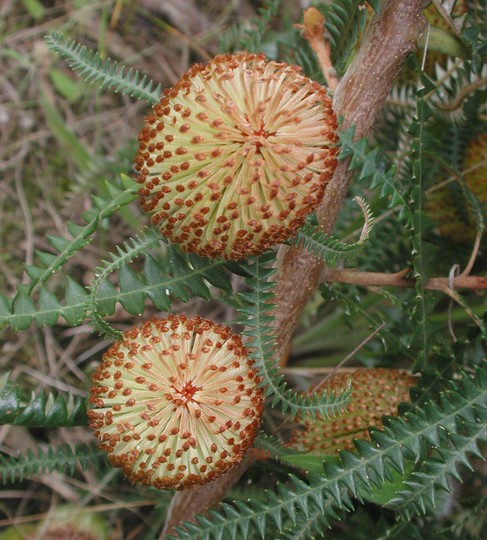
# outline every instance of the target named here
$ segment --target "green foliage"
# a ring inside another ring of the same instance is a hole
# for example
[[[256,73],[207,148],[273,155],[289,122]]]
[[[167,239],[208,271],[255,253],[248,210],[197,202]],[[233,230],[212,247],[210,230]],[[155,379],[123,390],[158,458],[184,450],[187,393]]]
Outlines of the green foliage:
[[[92,323],[101,334],[120,340],[122,333],[112,328],[103,317],[114,313],[116,302],[120,303],[127,313],[138,316],[144,312],[146,298],[150,299],[156,308],[167,311],[171,306],[171,297],[188,303],[190,293],[208,300],[211,295],[205,279],[216,287],[226,290],[231,288],[230,281],[224,270],[224,261],[204,259],[195,255],[186,255],[174,246],[167,246],[168,262],[166,269],[147,251],[164,241],[156,231],[149,229],[146,233],[132,239],[122,247],[118,246],[116,255],[112,253],[110,259],[97,269],[95,279],[90,287],[90,294],[87,298],[87,309],[92,315]],[[142,273],[135,273],[128,264],[144,253],[144,267]],[[118,292],[107,277],[118,270]]]
[[[397,187],[395,183],[395,167],[392,166],[387,169],[385,158],[379,156],[379,151],[378,147],[368,151],[367,148],[368,142],[364,139],[354,140],[355,127],[354,126],[344,131],[340,132],[340,142],[341,148],[339,156],[339,160],[350,158],[349,171],[357,171],[356,181],[367,185],[368,189],[377,189],[381,198],[388,198],[388,207],[399,207],[399,216],[405,215],[409,215],[409,207],[406,200]]]
[[[338,0],[334,2],[326,4],[323,7],[325,18],[325,27],[331,38],[330,41],[332,52],[332,58],[333,64],[338,73],[343,74],[350,56],[358,40],[360,34],[363,32],[366,20],[366,13],[364,0]]]
[[[269,280],[276,270],[267,266],[274,259],[273,254],[269,253],[249,262],[247,269],[251,276],[244,278],[251,291],[239,293],[242,304],[237,308],[241,315],[241,319],[248,328],[242,333],[249,338],[248,345],[251,351],[251,357],[255,359],[258,372],[262,379],[266,397],[272,397],[271,403],[272,407],[279,405],[283,413],[289,412],[292,417],[309,414],[312,418],[319,414],[326,418],[342,411],[350,398],[351,384],[340,393],[330,395],[325,391],[321,395],[315,394],[301,395],[288,388],[279,369],[279,359],[274,350],[274,339],[271,326],[273,319],[271,312],[275,306],[272,302],[274,295],[272,290],[276,284]]]
[[[405,419],[389,418],[384,431],[372,431],[373,444],[363,441],[356,441],[357,453],[341,451],[339,463],[325,462],[323,475],[309,475],[305,482],[290,474],[291,488],[279,483],[275,492],[268,491],[266,502],[237,502],[233,505],[223,504],[218,511],[210,511],[209,518],[198,516],[198,526],[185,523],[185,528],[177,528],[179,538],[246,538],[251,527],[265,539],[266,532],[275,528],[282,530],[284,521],[289,520],[295,525],[299,516],[309,517],[311,512],[325,520],[336,518],[336,509],[350,511],[355,507],[352,498],[361,500],[360,489],[371,492],[374,486],[382,486],[393,470],[404,471],[406,460],[431,464],[427,456],[430,448],[438,449],[439,460],[444,458],[445,474],[456,477],[456,465],[466,461],[466,452],[477,454],[476,440],[487,441],[487,372],[479,368],[474,379],[466,373],[458,382],[452,383],[439,404],[429,402],[418,412],[407,413]],[[435,505],[435,499],[427,503],[432,491],[423,490],[424,485],[439,482],[438,486],[445,488],[442,474],[433,480],[430,474],[415,475],[415,486],[418,490],[417,509],[428,504]],[[472,440],[471,444],[464,443],[464,452],[439,453],[445,449],[464,440],[460,432],[465,432],[464,437]]]
[[[59,32],[52,31],[45,38],[48,46],[67,60],[69,66],[87,82],[96,83],[100,89],[111,89],[116,92],[128,95],[135,98],[143,100],[152,105],[159,101],[161,93],[161,84],[157,85],[145,76],[141,76],[137,70],[128,69],[109,59],[103,61],[98,53],[94,53],[75,41],[66,38]]]
[[[467,520],[445,523],[441,506],[443,493],[453,491],[453,480],[461,480],[487,441],[487,376],[485,366],[486,317],[480,300],[450,290],[457,308],[451,309],[426,287],[430,277],[447,275],[463,253],[455,244],[444,250],[424,202],[428,190],[451,175],[455,176],[456,205],[474,208],[476,230],[483,231],[486,209],[465,185],[463,169],[465,150],[474,136],[485,131],[485,73],[485,37],[478,19],[469,14],[459,36],[469,51],[468,59],[449,59],[421,78],[418,92],[415,75],[392,93],[390,103],[373,134],[374,146],[366,139],[354,140],[354,126],[340,133],[340,159],[347,159],[353,178],[350,200],[343,206],[334,236],[322,234],[311,219],[288,244],[306,249],[329,264],[358,265],[358,270],[394,273],[409,268],[416,287],[412,290],[326,285],[305,311],[302,324],[320,359],[290,358],[299,369],[334,365],[354,348],[354,360],[364,365],[411,366],[422,374],[412,405],[398,418],[386,419],[384,431],[372,430],[372,443],[356,441],[356,450],[334,458],[297,452],[285,446],[281,425],[294,416],[334,416],[346,408],[350,390],[317,398],[296,375],[285,379],[275,352],[274,323],[276,251],[239,263],[187,255],[151,229],[140,232],[135,214],[126,222],[136,226],[133,234],[98,257],[93,282],[86,287],[79,276],[68,274],[67,262],[105,232],[108,218],[121,214],[136,197],[138,185],[128,177],[96,187],[92,208],[82,215],[82,223],[67,223],[68,235],[46,237],[52,250],[37,250],[34,264],[26,266],[27,282],[17,287],[11,298],[0,294],[0,325],[20,332],[32,325],[57,327],[62,317],[71,328],[87,320],[99,334],[118,340],[122,334],[115,326],[116,305],[130,320],[153,311],[171,311],[175,302],[207,301],[204,308],[222,314],[220,299],[230,305],[223,317],[232,319],[235,307],[269,402],[263,426],[272,428],[277,436],[260,433],[255,444],[276,459],[267,475],[250,486],[260,494],[244,503],[243,495],[178,530],[179,538],[247,538],[264,537],[313,538],[346,517],[347,524],[331,532],[329,537],[358,540],[366,519],[379,514],[373,533],[382,538],[429,538],[424,531],[435,531],[435,538],[448,538],[457,533],[467,538]],[[309,76],[320,79],[319,66],[306,43],[284,18],[279,19],[279,0],[265,2],[251,26],[238,25],[222,36],[223,49],[262,51],[274,58],[299,61]],[[30,395],[4,375],[0,385],[0,423],[36,428],[86,426],[86,398],[50,392]],[[50,48],[63,56],[86,81],[155,104],[162,90],[148,79],[53,31],[46,39]],[[104,469],[103,453],[92,446],[59,445],[17,458],[0,458],[2,481],[21,481],[41,472],[75,473],[78,464],[84,471],[90,462]],[[361,40],[365,19],[364,0],[336,0],[319,7],[324,11],[335,66],[342,75]],[[81,170],[90,160],[83,144],[64,125],[58,112],[44,99],[44,110],[52,130],[74,154],[73,159]],[[96,160],[86,174],[100,176],[106,161]],[[362,230],[351,197],[360,201],[365,220]],[[369,327],[380,332],[364,344],[361,336]],[[485,272],[485,256],[481,251],[477,263],[480,273]],[[464,514],[471,508],[455,499]],[[56,273],[63,273],[61,282],[49,279]],[[421,68],[412,60],[412,73],[417,74]],[[472,515],[479,516],[481,507],[473,505]],[[159,521],[168,503],[163,499]],[[259,472],[259,462],[248,478]],[[377,12],[380,2],[370,2]],[[274,488],[272,472],[279,481]]]
[[[310,224],[305,224],[297,233],[292,242],[293,247],[300,247],[305,249],[311,253],[320,257],[329,265],[335,264],[339,261],[350,263],[359,255],[366,244],[369,238],[370,233],[373,228],[374,219],[369,206],[360,198],[356,196],[356,200],[360,205],[364,212],[365,223],[360,238],[357,242],[348,244],[343,242],[334,236],[323,233],[316,227]]]
[[[105,452],[98,449],[94,444],[88,445],[84,444],[80,444],[73,447],[69,444],[65,444],[54,449],[50,447],[46,451],[41,448],[36,449],[36,451],[29,449],[25,456],[21,456],[17,458],[0,456],[0,475],[3,480],[3,483],[20,481],[21,482],[35,475],[48,472],[50,474],[55,471],[61,473],[68,471],[70,475],[73,475],[78,467],[83,471],[87,469],[89,465],[99,466],[106,461],[106,456]]]
[[[241,43],[242,47],[251,52],[260,52],[262,44],[262,37],[268,28],[273,17],[276,13],[282,0],[265,0],[262,7],[258,9],[258,15],[253,22],[253,28],[246,31],[246,35]]]
[[[150,300],[156,308],[169,311],[173,298],[187,302],[191,293],[206,299],[210,299],[210,291],[205,282],[210,282],[214,286],[227,291],[231,288],[229,277],[224,271],[224,267],[229,265],[222,260],[209,260],[193,255],[184,254],[176,246],[165,246],[168,254],[167,262],[162,263],[149,250],[164,242],[163,238],[155,231],[149,229],[146,234],[127,242],[123,247],[117,246],[117,254],[110,254],[110,259],[96,270],[96,277],[87,291],[68,276],[65,297],[65,305],[61,305],[55,296],[44,287],[40,287],[40,296],[37,308],[31,299],[25,286],[20,286],[17,294],[13,301],[0,297],[0,308],[4,305],[4,321],[8,321],[14,329],[26,329],[34,320],[39,326],[56,324],[59,316],[63,316],[70,325],[75,326],[91,315],[91,321],[100,333],[118,339],[122,334],[111,327],[103,318],[114,313],[117,302],[130,314],[139,315],[144,311],[146,297]],[[144,256],[143,272],[134,272],[128,264],[141,255]],[[118,275],[118,291],[108,278],[115,271]]]
[[[13,300],[4,296],[0,297],[0,317],[3,325],[9,323],[14,330],[26,330],[34,320],[38,326],[55,325],[60,315],[70,324],[75,325],[80,324],[84,318],[85,314],[84,304],[85,290],[67,275],[64,305],[60,303],[56,296],[42,285],[39,290],[39,299],[37,307],[29,294],[28,286],[20,285]]]
[[[124,174],[122,178],[124,190],[106,182],[107,197],[93,196],[95,207],[81,214],[85,225],[68,222],[67,228],[71,238],[50,235],[46,237],[55,253],[37,250],[36,255],[39,262],[35,265],[25,265],[25,270],[31,281],[18,287],[18,291],[12,300],[0,294],[0,328],[8,324],[15,330],[25,330],[33,321],[39,326],[51,326],[57,323],[59,317],[63,317],[70,326],[80,325],[86,314],[86,303],[87,291],[67,274],[63,305],[58,299],[44,284],[54,273],[58,272],[69,259],[92,241],[95,232],[102,221],[135,199],[137,184]],[[39,294],[37,302],[32,296],[37,290]]]
[[[434,247],[425,241],[426,232],[428,225],[428,219],[424,212],[424,187],[425,178],[424,174],[425,156],[427,151],[433,148],[431,136],[426,129],[427,115],[431,113],[423,98],[425,90],[419,90],[418,95],[418,102],[417,117],[413,123],[411,130],[413,137],[412,157],[413,161],[412,176],[413,187],[411,191],[412,210],[413,214],[412,225],[412,247],[414,276],[416,280],[416,301],[413,313],[418,324],[418,328],[416,338],[419,342],[419,356],[414,368],[418,370],[425,369],[428,360],[432,343],[432,334],[433,328],[428,319],[430,311],[434,308],[434,302],[431,296],[425,289],[425,285],[430,275],[430,258]]]
[[[119,273],[121,294],[120,301],[127,312],[134,314],[141,314],[144,309],[145,294],[139,290],[145,285],[126,265],[131,262],[139,255],[156,246],[160,241],[159,235],[153,229],[148,232],[125,243],[124,247],[117,246],[117,255],[111,254],[111,261],[105,263],[104,268],[98,268],[95,273],[96,277],[90,287],[90,294],[88,302],[88,308],[93,318],[92,321],[99,333],[118,340],[122,337],[122,333],[113,329],[102,317],[100,310],[107,314],[113,314],[116,304],[105,299],[107,294],[113,293],[114,289],[105,278],[114,271],[120,269]],[[103,303],[99,308],[99,293],[103,285],[105,285],[102,296]]]
[[[70,394],[67,399],[60,394],[50,392],[26,397],[20,386],[11,383],[8,372],[0,378],[0,425],[9,424],[33,427],[54,427],[87,425],[86,398]]]
[[[234,24],[228,31],[223,34],[220,41],[220,50],[225,53],[234,50],[246,50],[250,52],[261,52],[264,46],[262,42],[265,35],[273,18],[276,14],[282,0],[263,0],[262,7],[258,8],[258,15],[252,21],[249,27],[245,27],[238,23]]]

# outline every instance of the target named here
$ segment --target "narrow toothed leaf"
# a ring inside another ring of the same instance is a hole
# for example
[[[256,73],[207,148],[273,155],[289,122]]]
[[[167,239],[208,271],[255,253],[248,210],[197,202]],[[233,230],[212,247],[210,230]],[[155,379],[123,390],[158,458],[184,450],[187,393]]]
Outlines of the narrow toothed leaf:
[[[36,255],[37,257],[45,267],[47,267],[51,265],[52,262],[56,260],[57,256],[50,253],[39,250],[35,250]]]
[[[78,73],[86,81],[98,84],[101,89],[112,88],[115,92],[119,92],[154,104],[160,98],[161,90],[161,84],[156,84],[145,76],[141,76],[138,70],[128,69],[109,59],[104,60],[96,53],[89,50],[73,41],[64,37],[61,33],[53,31],[45,39],[50,48],[64,57],[72,69]]]
[[[86,311],[85,306],[85,302],[87,295],[85,289],[67,275],[65,298],[65,305],[62,311],[62,315],[70,326],[77,326],[84,320]]]
[[[282,375],[279,371],[278,358],[274,351],[274,339],[271,332],[273,319],[269,316],[274,306],[272,302],[274,282],[268,280],[275,272],[275,268],[268,268],[273,259],[273,253],[267,253],[256,259],[249,262],[248,269],[249,276],[245,281],[252,290],[239,294],[239,302],[240,321],[248,327],[243,334],[249,337],[248,346],[259,370],[266,397],[271,397],[273,406],[279,404],[284,413],[288,412],[292,418],[299,414],[308,415],[312,418],[318,414],[327,417],[343,409],[350,398],[351,386],[344,385],[341,392],[329,395],[325,393],[319,396],[311,396],[293,391],[287,387]]]
[[[159,265],[152,256],[148,255],[145,259],[144,264],[144,275],[149,286],[148,290],[148,294],[153,303],[158,309],[166,311],[170,309],[171,303],[169,295],[169,288],[164,287],[164,283],[167,279],[167,275],[162,270]]]
[[[11,326],[17,330],[24,330],[29,327],[33,319],[36,309],[29,295],[25,286],[20,286],[13,303],[13,312],[15,316],[11,321]]]
[[[34,281],[38,280],[43,274],[44,273],[44,269],[37,266],[25,264],[24,267],[25,270],[30,279]]]
[[[135,273],[128,266],[122,266],[118,272],[119,283],[121,292],[118,296],[119,301],[127,312],[134,315],[139,315],[143,313],[145,305],[145,293],[144,291],[145,285]]]
[[[83,471],[87,469],[88,465],[94,465],[101,464],[104,456],[104,452],[97,449],[95,445],[79,444],[73,448],[68,444],[63,445],[59,445],[56,449],[50,448],[46,451],[39,447],[35,451],[28,449],[25,456],[15,457],[8,458],[4,456],[0,456],[0,476],[5,484],[9,481],[13,482],[17,480],[22,481],[29,478],[33,475],[47,472],[52,473],[56,471],[60,473],[67,471],[72,475],[79,466]]]
[[[68,239],[62,237],[51,235],[47,235],[47,239],[50,245],[59,253],[63,251],[69,245],[71,241]]]
[[[49,291],[45,287],[41,287],[39,301],[39,312],[36,317],[36,321],[38,325],[44,325],[53,326],[58,319],[62,307],[55,295]]]

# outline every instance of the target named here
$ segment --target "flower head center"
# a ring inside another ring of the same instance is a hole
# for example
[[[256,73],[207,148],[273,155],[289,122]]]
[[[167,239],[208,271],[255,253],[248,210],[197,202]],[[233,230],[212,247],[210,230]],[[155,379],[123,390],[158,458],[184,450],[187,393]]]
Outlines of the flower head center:
[[[255,146],[257,154],[259,152],[261,147],[269,137],[275,135],[275,131],[273,134],[265,129],[262,121],[259,129],[253,129],[252,132],[247,135],[248,141]]]
[[[173,387],[177,395],[177,399],[180,404],[185,405],[189,402],[192,401],[195,394],[198,390],[201,390],[201,387],[194,386],[192,381],[188,381],[179,389],[174,386]]]

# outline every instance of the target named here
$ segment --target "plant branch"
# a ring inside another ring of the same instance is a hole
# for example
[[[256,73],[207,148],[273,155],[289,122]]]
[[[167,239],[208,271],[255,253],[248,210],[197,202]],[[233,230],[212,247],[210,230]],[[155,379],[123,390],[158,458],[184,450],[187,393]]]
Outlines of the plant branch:
[[[307,40],[312,49],[315,54],[328,86],[331,91],[335,91],[339,83],[335,70],[331,61],[331,55],[330,44],[324,37],[325,18],[321,12],[314,7],[310,7],[304,13],[304,25],[293,25],[302,30],[302,37]]]
[[[344,130],[355,124],[355,138],[361,138],[368,134],[388,96],[394,80],[398,73],[404,60],[413,49],[425,23],[422,13],[422,1],[398,2],[391,0],[383,3],[380,13],[374,16],[369,26],[360,49],[336,90],[334,98],[334,105],[336,116],[344,118],[340,129]],[[318,284],[324,263],[302,250],[285,246],[280,249],[278,258],[279,274],[276,296],[275,329],[278,354],[281,359],[281,365],[285,365],[291,337],[306,303]],[[330,233],[336,221],[346,195],[352,175],[348,170],[348,161],[340,161],[333,177],[325,192],[324,198],[318,212],[320,227],[325,232]]]
[[[173,529],[183,521],[187,521],[195,523],[195,515],[203,512],[209,508],[216,506],[224,497],[227,489],[236,483],[245,471],[255,459],[257,454],[252,450],[247,453],[244,460],[239,464],[214,481],[204,485],[188,489],[175,493],[169,507],[164,527],[159,540],[164,540],[168,534],[174,533]]]
[[[449,103],[438,103],[437,106],[440,110],[445,111],[453,111],[459,108],[466,99],[476,90],[483,87],[487,84],[487,77],[483,77],[475,81],[461,90],[457,95],[453,101]]]
[[[372,287],[386,287],[391,286],[405,288],[414,288],[416,283],[414,279],[404,277],[409,271],[408,269],[395,273],[362,272],[351,269],[343,269],[326,267],[321,275],[324,282],[333,282],[351,284]],[[450,277],[432,277],[425,283],[424,288],[430,290],[435,290],[444,292],[445,288],[454,289],[462,288],[476,290],[487,289],[487,276],[471,276],[462,274],[451,279]]]

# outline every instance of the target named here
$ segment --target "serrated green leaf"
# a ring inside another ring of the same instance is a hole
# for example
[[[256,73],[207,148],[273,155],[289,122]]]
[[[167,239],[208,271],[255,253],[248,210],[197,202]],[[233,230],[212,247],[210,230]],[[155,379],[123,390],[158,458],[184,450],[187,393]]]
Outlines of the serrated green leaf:
[[[144,291],[145,285],[137,275],[127,266],[122,266],[118,272],[120,290],[119,301],[127,312],[134,315],[139,315],[143,313],[145,305],[144,304],[145,295]]]
[[[40,250],[36,250],[35,252],[37,257],[45,267],[47,267],[51,265],[56,259],[56,255],[46,252]]]
[[[144,264],[144,274],[147,281],[147,284],[151,286],[148,290],[148,295],[155,306],[160,310],[167,311],[170,309],[171,303],[168,289],[161,285],[167,277],[153,257],[150,254],[145,257]]]
[[[73,447],[68,444],[61,445],[54,449],[50,447],[47,452],[41,448],[36,448],[35,450],[27,449],[26,456],[14,457],[10,457],[0,456],[0,476],[4,483],[25,480],[34,475],[47,472],[52,473],[56,471],[63,474],[66,470],[72,475],[78,466],[84,471],[90,466],[98,466],[105,461],[106,453],[102,450],[98,449],[95,444],[87,445],[83,443]]]
[[[53,326],[57,322],[61,309],[61,305],[54,294],[49,291],[44,287],[41,287],[39,301],[39,312],[36,318],[36,323],[39,325]]]
[[[26,286],[20,286],[13,303],[13,312],[15,316],[11,322],[12,327],[17,330],[24,330],[28,328],[33,320],[33,316],[36,310],[36,309],[30,297],[26,291]]]
[[[71,40],[65,38],[61,33],[52,31],[45,39],[49,47],[66,58],[70,67],[80,75],[87,82],[97,83],[100,89],[110,88],[118,92],[144,100],[151,104],[155,104],[159,100],[161,92],[161,85],[156,85],[146,77],[141,77],[138,71],[127,69],[110,60],[102,60],[98,54],[91,51]]]
[[[115,311],[116,299],[118,295],[116,290],[113,284],[109,280],[105,280],[101,282],[98,290],[96,308],[101,314],[106,315],[113,315]]]
[[[32,281],[33,280],[38,280],[44,273],[44,269],[37,266],[25,264],[24,267],[25,271]]]
[[[86,311],[85,306],[85,300],[87,296],[87,292],[77,283],[67,275],[66,280],[65,305],[62,311],[62,315],[70,326],[77,326],[84,320]]]

